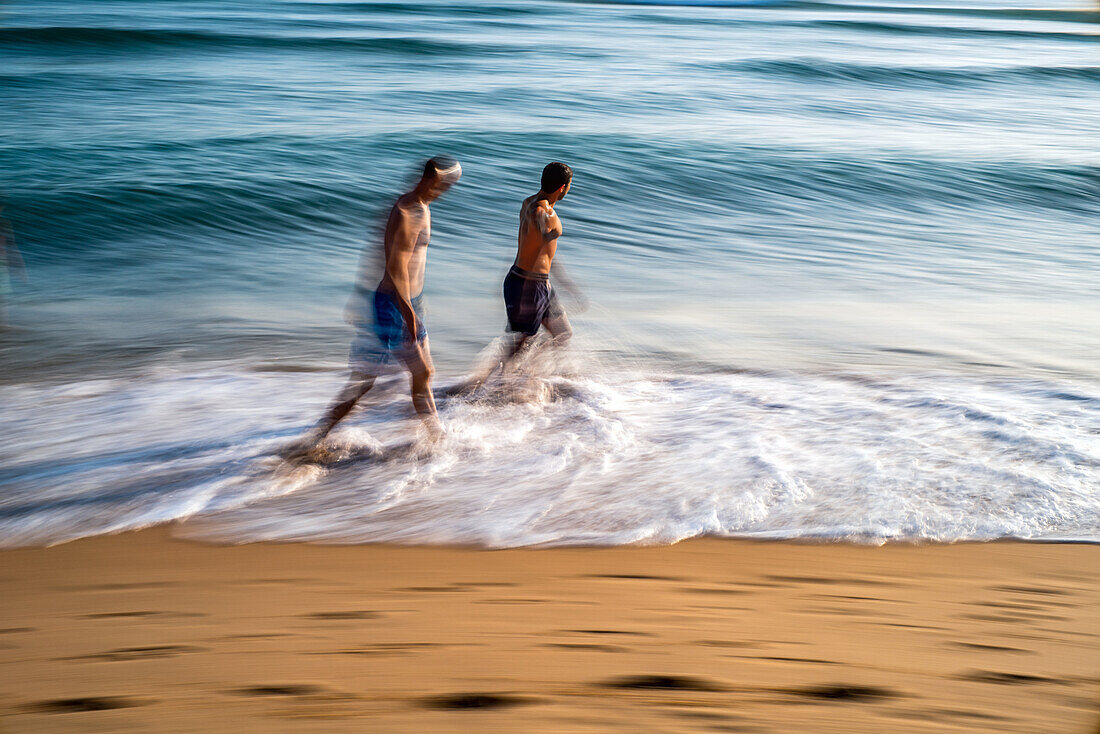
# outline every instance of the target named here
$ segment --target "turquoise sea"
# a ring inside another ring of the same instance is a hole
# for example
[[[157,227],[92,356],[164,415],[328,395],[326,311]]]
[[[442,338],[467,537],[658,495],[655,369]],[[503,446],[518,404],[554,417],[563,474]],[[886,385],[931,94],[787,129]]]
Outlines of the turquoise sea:
[[[1100,8],[1064,0],[1038,10],[1030,0],[873,2],[397,2],[153,0],[18,0],[0,6],[0,190],[28,278],[12,270],[7,330],[0,334],[0,545],[39,544],[188,517],[189,536],[235,541],[265,538],[491,545],[665,543],[702,534],[866,541],[1001,538],[1100,540]],[[463,162],[463,181],[436,204],[425,294],[438,383],[451,384],[489,354],[505,326],[500,284],[514,254],[518,208],[548,160],[564,160],[576,171],[558,255],[591,304],[568,302],[577,336],[565,363],[531,364],[519,380],[440,407],[447,437],[427,456],[396,449],[415,429],[403,379],[388,380],[334,439],[331,463],[287,471],[272,453],[312,424],[341,385],[351,330],[341,319],[362,250],[377,243],[383,214],[427,157],[444,152]]]

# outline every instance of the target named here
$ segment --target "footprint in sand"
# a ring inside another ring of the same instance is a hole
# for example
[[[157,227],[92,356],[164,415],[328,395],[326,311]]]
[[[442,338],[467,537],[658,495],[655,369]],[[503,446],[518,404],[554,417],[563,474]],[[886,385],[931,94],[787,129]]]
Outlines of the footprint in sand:
[[[675,577],[654,575],[638,574],[588,574],[578,577],[581,578],[603,579],[624,580],[645,580],[681,582],[687,580],[681,577]]]
[[[825,701],[840,701],[865,702],[899,697],[899,694],[889,689],[879,687],[860,685],[835,684],[802,688],[786,689],[777,689],[781,692],[801,697]]]
[[[701,678],[687,676],[665,675],[635,675],[616,678],[602,683],[600,687],[630,690],[658,690],[681,691],[715,692],[727,690],[724,686]]]
[[[330,693],[329,689],[315,684],[276,684],[272,685],[259,685],[240,688],[229,692],[236,695],[260,697],[295,697],[312,696]]]
[[[1073,685],[1072,681],[1029,674],[1010,673],[989,671],[973,671],[962,675],[958,677],[963,680],[1003,685],[1013,685],[1049,683],[1063,685]]]
[[[310,619],[325,621],[342,621],[353,620],[376,619],[383,616],[377,612],[365,610],[347,610],[343,611],[317,612],[304,615],[303,616]]]
[[[65,660],[91,660],[116,662],[169,657],[173,657],[181,654],[205,651],[206,648],[184,645],[166,645],[162,646],[152,646],[123,648],[85,655],[61,658]]]
[[[422,699],[422,705],[427,708],[447,710],[458,710],[496,708],[508,707],[533,703],[530,699],[508,694],[470,693],[459,693],[434,696]]]
[[[976,651],[991,652],[1017,653],[1030,654],[1035,654],[1034,651],[1021,648],[997,645],[954,641],[947,643],[950,646]]]
[[[461,647],[461,645],[449,645],[440,643],[422,642],[410,642],[408,643],[380,643],[351,648],[324,651],[320,651],[314,654],[329,655],[372,655],[376,656],[395,655],[405,655],[430,649]]]
[[[606,652],[618,653],[625,652],[630,652],[629,648],[619,646],[590,643],[545,643],[544,647],[559,649],[581,651]]]
[[[89,619],[108,619],[119,618],[130,619],[155,617],[172,618],[202,617],[207,615],[202,613],[184,612],[155,611],[147,610],[137,610],[135,611],[127,611],[96,613],[83,615],[82,618]]]
[[[98,697],[86,697],[45,700],[26,705],[24,709],[32,712],[60,714],[71,713],[101,711],[133,707],[152,704],[155,700],[121,696],[100,696]]]

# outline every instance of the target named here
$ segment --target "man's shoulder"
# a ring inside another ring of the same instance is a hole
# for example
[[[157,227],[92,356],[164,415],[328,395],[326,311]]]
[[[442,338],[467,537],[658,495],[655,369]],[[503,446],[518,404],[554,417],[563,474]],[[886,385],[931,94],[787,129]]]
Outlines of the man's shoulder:
[[[523,203],[523,209],[524,213],[552,213],[553,211],[549,201],[545,198],[541,197],[536,194],[525,199]]]
[[[427,206],[417,198],[414,194],[410,192],[398,198],[393,207],[394,213],[409,217],[419,217],[427,212]]]

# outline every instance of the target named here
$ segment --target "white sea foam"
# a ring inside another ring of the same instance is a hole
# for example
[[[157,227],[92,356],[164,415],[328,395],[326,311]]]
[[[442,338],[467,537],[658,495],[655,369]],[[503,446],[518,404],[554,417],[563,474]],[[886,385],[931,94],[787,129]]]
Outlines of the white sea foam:
[[[7,545],[36,544],[185,518],[187,536],[232,542],[266,539],[305,539],[332,542],[468,543],[494,547],[548,544],[670,543],[700,534],[879,541],[893,539],[946,541],[1006,537],[1100,540],[1100,396],[1079,385],[952,375],[890,375],[753,372],[726,374],[674,374],[620,367],[571,376],[521,376],[493,382],[471,398],[452,399],[440,404],[447,435],[430,451],[410,440],[416,431],[402,380],[383,385],[367,407],[329,440],[325,464],[290,466],[273,456],[318,414],[339,384],[339,376],[221,370],[79,384],[62,389],[5,387],[2,431],[11,437],[0,471],[0,542]]]

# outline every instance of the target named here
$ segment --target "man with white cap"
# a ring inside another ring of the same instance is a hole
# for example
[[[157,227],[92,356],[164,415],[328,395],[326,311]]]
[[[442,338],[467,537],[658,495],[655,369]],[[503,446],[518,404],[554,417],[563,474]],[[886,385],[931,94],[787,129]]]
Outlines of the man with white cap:
[[[427,251],[431,230],[430,204],[460,179],[462,169],[457,161],[444,155],[426,161],[420,180],[413,189],[399,198],[389,213],[384,234],[384,276],[373,291],[363,280],[366,273],[362,272],[347,310],[348,320],[358,329],[349,355],[350,379],[321,419],[299,447],[299,451],[306,451],[323,439],[373,386],[377,377],[392,360],[400,361],[411,376],[412,402],[431,438],[436,439],[441,432],[431,388],[431,378],[434,372],[422,310],[422,297]]]

